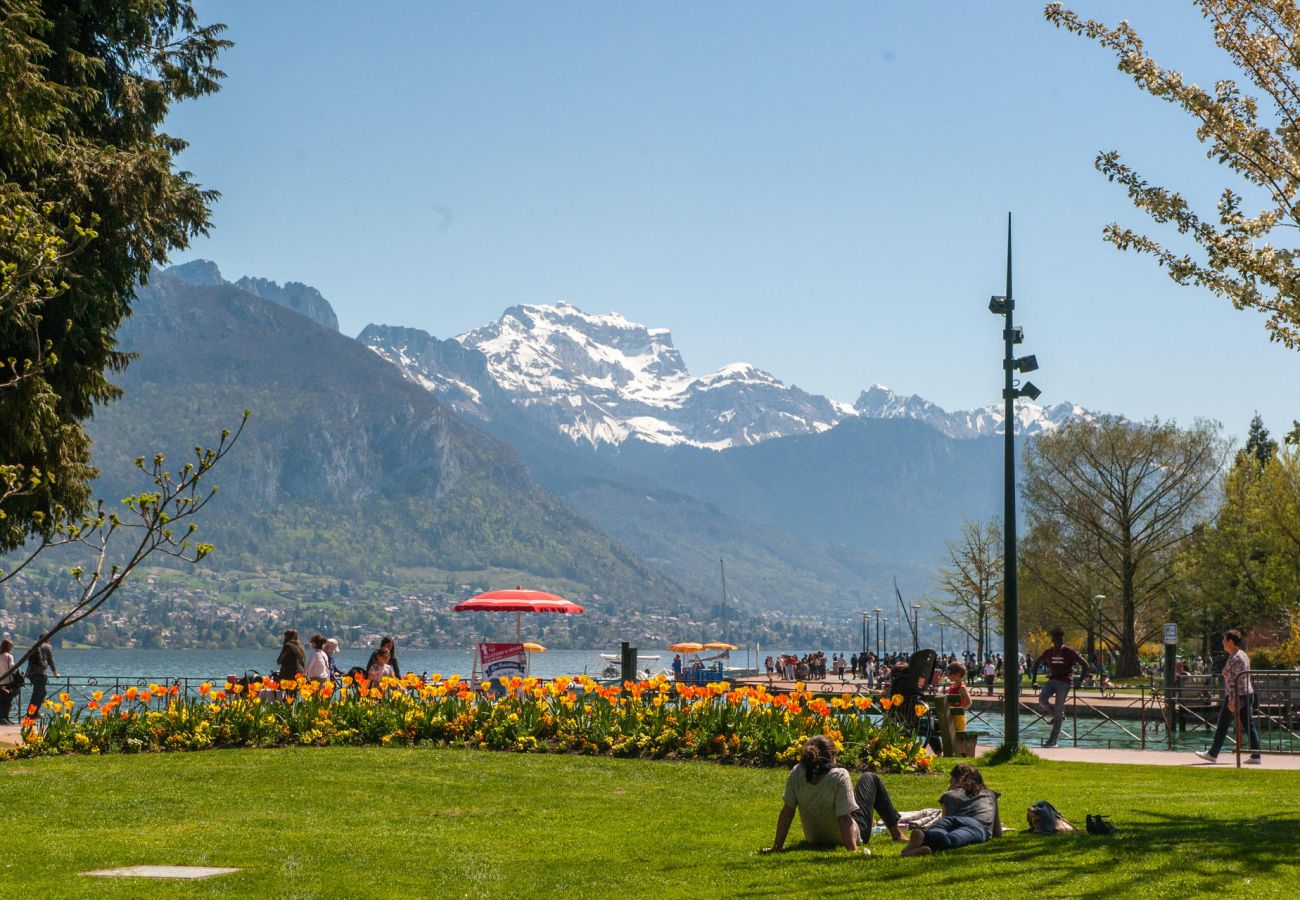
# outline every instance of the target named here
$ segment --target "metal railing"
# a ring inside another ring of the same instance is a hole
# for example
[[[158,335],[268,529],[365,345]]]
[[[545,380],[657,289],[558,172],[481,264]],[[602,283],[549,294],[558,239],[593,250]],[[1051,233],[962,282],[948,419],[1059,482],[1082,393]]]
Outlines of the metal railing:
[[[78,675],[74,676],[50,676],[46,686],[45,699],[57,699],[66,693],[69,699],[81,705],[94,698],[95,692],[100,691],[106,696],[124,692],[132,687],[142,691],[155,684],[167,689],[178,687],[177,695],[187,698],[200,697],[199,686],[207,682],[215,687],[225,687],[228,675],[223,675],[207,678],[137,675]],[[15,691],[11,704],[10,718],[16,722],[26,715],[32,696],[32,685],[30,681]]]
[[[1177,732],[1193,728],[1213,728],[1214,722],[1204,714],[1215,709],[1210,681],[1198,682],[1185,683],[1168,694],[1160,687],[1139,686],[1136,694],[1121,692],[1110,695],[1098,690],[1097,695],[1081,692],[1078,683],[1072,684],[1065,713],[1068,724],[1060,733],[1060,740],[1077,746],[1092,737],[1095,742],[1116,740],[1133,742],[1140,749],[1174,749]],[[966,710],[967,730],[978,731],[1001,740],[1006,734],[997,720],[988,717],[1001,715],[998,709],[981,710],[973,706]],[[1039,725],[1050,729],[1052,716],[1043,712],[1034,694],[1024,694],[1019,706],[1022,716],[1021,733]],[[1108,728],[1117,729],[1122,737],[1113,738],[1099,733]],[[1300,691],[1300,673],[1292,673],[1296,678]],[[1163,741],[1159,735],[1162,729],[1166,732]]]

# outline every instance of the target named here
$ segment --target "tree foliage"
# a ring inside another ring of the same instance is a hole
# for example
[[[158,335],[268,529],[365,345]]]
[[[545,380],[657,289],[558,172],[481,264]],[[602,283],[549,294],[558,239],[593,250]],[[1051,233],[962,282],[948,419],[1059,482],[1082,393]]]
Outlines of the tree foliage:
[[[1158,421],[1135,423],[1109,416],[1092,421],[1074,421],[1028,445],[1025,452],[1023,495],[1030,526],[1021,558],[1028,576],[1068,619],[1087,629],[1097,616],[1093,598],[1100,593],[1109,599],[1099,629],[1121,651],[1118,662],[1120,675],[1138,674],[1138,647],[1156,634],[1169,606],[1178,575],[1176,561],[1195,525],[1207,515],[1211,490],[1224,462],[1225,447],[1217,425],[1201,422],[1186,430]]]
[[[1003,570],[1003,543],[1001,525],[997,518],[984,522],[964,521],[961,536],[947,544],[949,562],[938,571],[939,587],[945,598],[933,606],[934,613],[945,623],[957,629],[976,643],[978,658],[982,660],[990,649],[984,643],[990,621],[1002,608]]]
[[[1219,80],[1209,89],[1188,82],[1180,72],[1161,66],[1147,52],[1142,39],[1127,21],[1113,27],[1080,17],[1059,2],[1046,5],[1045,17],[1058,27],[1096,41],[1115,53],[1120,71],[1132,76],[1139,88],[1156,98],[1178,105],[1196,120],[1195,138],[1205,146],[1207,157],[1228,168],[1236,182],[1222,189],[1215,211],[1197,210],[1182,192],[1150,183],[1114,150],[1099,154],[1095,165],[1109,180],[1124,185],[1133,204],[1160,224],[1170,224],[1200,247],[1200,254],[1180,253],[1141,231],[1112,223],[1104,229],[1105,239],[1118,247],[1152,255],[1177,284],[1202,286],[1228,299],[1237,308],[1263,312],[1270,339],[1300,350],[1300,271],[1292,229],[1300,227],[1300,10],[1293,0],[1195,0],[1217,43],[1227,54],[1247,86],[1234,79]]]
[[[1292,617],[1300,613],[1300,451],[1290,448],[1261,457],[1247,447],[1222,479],[1222,503],[1212,522],[1198,532],[1183,561],[1187,577],[1185,615],[1189,624],[1201,626],[1206,633],[1216,634],[1229,627],[1247,628],[1264,627],[1284,637]]]
[[[225,46],[221,25],[201,25],[189,0],[79,3],[8,0],[0,6],[0,420],[6,424],[0,432],[0,551],[15,548],[32,533],[49,537],[59,523],[75,521],[89,504],[90,452],[81,423],[118,392],[108,378],[128,361],[116,348],[113,334],[128,313],[135,289],[168,254],[206,230],[214,195],[172,164],[186,142],[159,131],[172,103],[216,91],[222,73],[213,64]]]

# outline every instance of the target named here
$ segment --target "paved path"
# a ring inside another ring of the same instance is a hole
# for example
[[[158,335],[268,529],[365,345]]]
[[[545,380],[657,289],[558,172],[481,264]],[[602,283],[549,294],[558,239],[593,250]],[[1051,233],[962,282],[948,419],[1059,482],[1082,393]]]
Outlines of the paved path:
[[[1114,764],[1172,766],[1194,766],[1202,768],[1232,768],[1236,766],[1236,756],[1225,751],[1215,764],[1206,763],[1191,752],[1167,751],[1060,747],[1054,748],[1030,747],[1032,752],[1046,760]],[[1262,765],[1246,765],[1244,753],[1242,769],[1262,769],[1300,771],[1300,755],[1270,754],[1264,753]]]
[[[0,725],[0,744],[16,744],[20,742],[20,726],[16,725],[10,726]]]

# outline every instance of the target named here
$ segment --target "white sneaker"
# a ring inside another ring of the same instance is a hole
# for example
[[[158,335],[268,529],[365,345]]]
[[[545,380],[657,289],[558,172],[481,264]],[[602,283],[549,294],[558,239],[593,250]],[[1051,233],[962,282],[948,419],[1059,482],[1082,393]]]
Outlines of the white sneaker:
[[[1249,756],[1244,762],[1245,764],[1256,765],[1262,765],[1262,759],[1258,756]]]
[[[1217,756],[1211,754],[1207,751],[1196,751],[1194,755],[1205,761],[1212,764],[1217,763]]]

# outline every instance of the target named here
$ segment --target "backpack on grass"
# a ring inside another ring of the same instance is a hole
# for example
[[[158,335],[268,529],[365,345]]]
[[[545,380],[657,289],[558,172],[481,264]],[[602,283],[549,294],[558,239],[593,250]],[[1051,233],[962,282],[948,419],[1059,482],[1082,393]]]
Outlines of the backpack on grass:
[[[1048,801],[1042,800],[1028,807],[1027,816],[1029,831],[1035,834],[1047,835],[1065,832],[1072,832],[1076,830],[1072,824]]]

